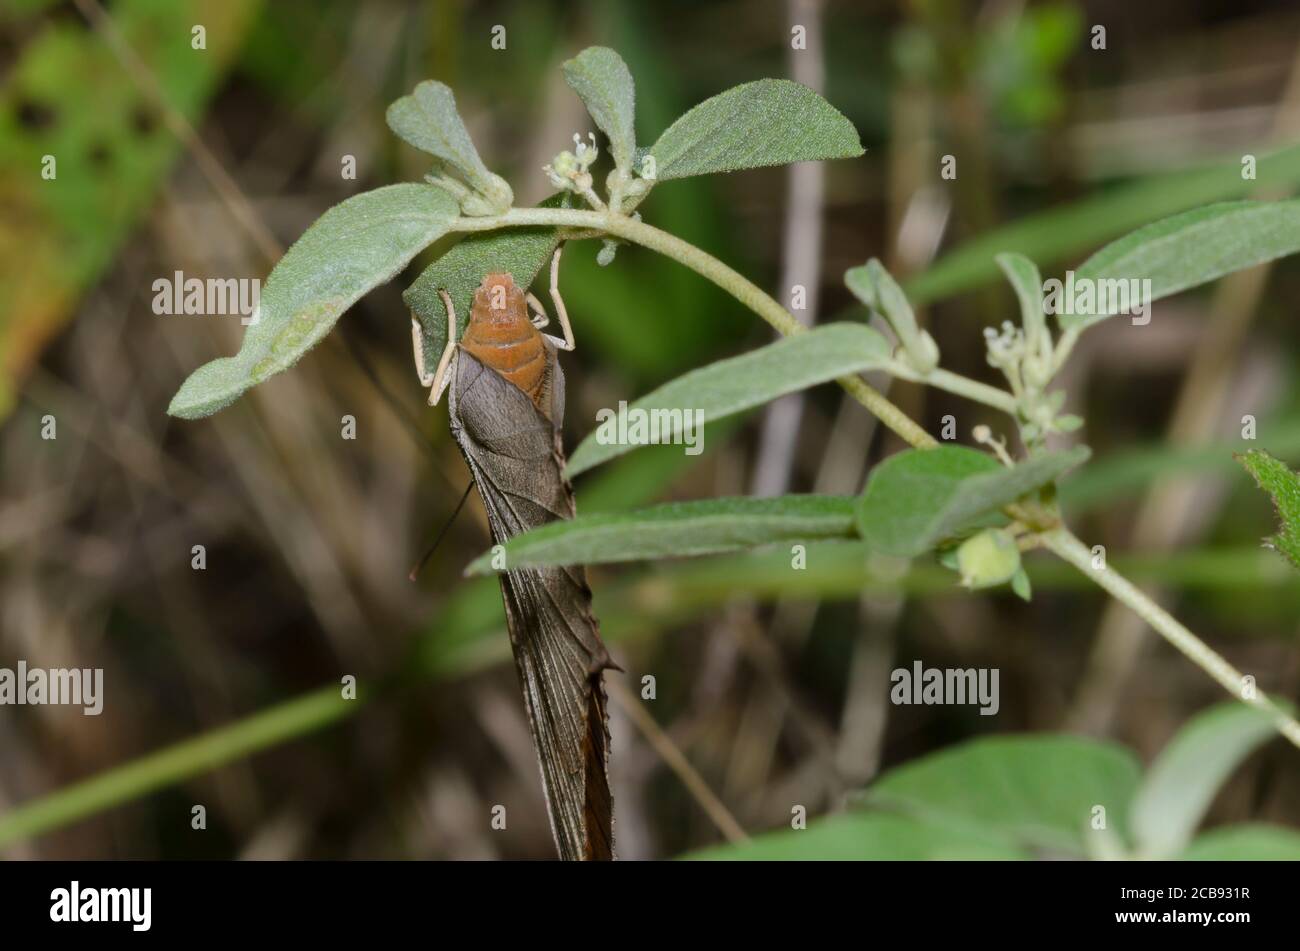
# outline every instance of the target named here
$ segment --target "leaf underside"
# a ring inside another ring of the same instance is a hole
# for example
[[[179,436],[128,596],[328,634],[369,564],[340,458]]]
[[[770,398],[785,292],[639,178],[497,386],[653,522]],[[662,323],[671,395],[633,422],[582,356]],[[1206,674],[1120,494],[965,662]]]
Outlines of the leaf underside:
[[[421,324],[425,365],[430,370],[437,365],[447,341],[445,308],[438,290],[447,290],[456,311],[458,338],[462,336],[468,321],[473,293],[486,274],[493,272],[511,272],[517,287],[528,288],[547,264],[558,243],[558,230],[553,227],[523,227],[468,235],[425,269],[403,294],[403,300]],[[568,192],[550,196],[539,207],[558,208],[571,206]]]
[[[776,498],[722,498],[664,504],[630,512],[592,514],[561,522],[553,522],[511,539],[504,546],[505,564],[512,569],[528,566],[606,563],[720,553],[771,544],[850,537],[853,532],[853,497],[793,495]],[[477,558],[466,570],[470,575],[492,572],[492,552]]]
[[[665,419],[666,434],[662,434],[659,442],[676,442],[686,426],[685,411],[698,411],[701,424],[758,406],[781,396],[847,375],[881,367],[889,356],[889,346],[883,335],[861,324],[833,323],[784,338],[753,351],[688,372],[627,406],[627,420],[643,412]],[[603,425],[584,439],[572,455],[566,472],[570,477],[638,447],[636,442],[609,438],[609,423]],[[665,414],[677,413],[671,420]]]
[[[249,324],[237,355],[208,362],[189,376],[172,400],[168,413],[183,418],[198,418],[220,411],[249,389],[290,366],[325,336],[347,309],[369,290],[395,277],[419,251],[443,235],[458,215],[458,203],[443,188],[404,182],[357,195],[332,208],[306,230],[274,267],[261,293],[256,324]]]

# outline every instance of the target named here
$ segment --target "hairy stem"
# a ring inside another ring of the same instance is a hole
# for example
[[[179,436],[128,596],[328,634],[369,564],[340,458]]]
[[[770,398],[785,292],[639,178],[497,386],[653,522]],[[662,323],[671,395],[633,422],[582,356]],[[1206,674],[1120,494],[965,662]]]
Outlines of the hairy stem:
[[[485,231],[517,226],[551,226],[595,229],[654,250],[683,264],[715,283],[761,317],[784,336],[805,332],[805,328],[779,303],[756,285],[727,265],[686,241],[645,223],[626,216],[598,211],[528,208],[511,210],[501,217],[459,218],[453,229],[461,231]],[[937,443],[927,432],[883,395],[857,376],[848,376],[837,381],[845,390],[893,431],[915,448],[929,448]]]
[[[925,375],[898,361],[891,361],[886,371],[897,378],[925,384],[987,405],[1010,415],[1014,420],[1017,416],[1018,404],[1014,395],[1003,390],[937,367]]]
[[[1061,527],[1042,533],[1042,544],[1094,581],[1116,599],[1126,605],[1194,663],[1201,668],[1237,699],[1269,715],[1280,732],[1293,744],[1300,748],[1300,724],[1259,689],[1246,691],[1244,675],[1142,591],[1110,567],[1094,568],[1092,552],[1067,529]]]

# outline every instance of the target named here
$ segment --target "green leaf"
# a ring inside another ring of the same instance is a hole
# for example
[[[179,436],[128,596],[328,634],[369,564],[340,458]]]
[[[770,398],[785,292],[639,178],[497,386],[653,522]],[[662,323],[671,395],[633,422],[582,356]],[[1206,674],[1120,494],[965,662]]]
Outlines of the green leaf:
[[[791,495],[777,498],[723,498],[664,504],[631,512],[594,514],[550,523],[510,539],[504,546],[506,564],[511,570],[528,566],[587,564],[701,555],[739,550],[781,542],[809,541],[852,536],[854,498],[812,495]],[[466,570],[466,574],[486,574],[492,572],[492,552],[480,556]]]
[[[1068,736],[1040,735],[1023,737],[997,736],[963,743],[890,771],[861,795],[863,805],[897,811],[930,825],[949,828],[956,832],[998,836],[1019,847],[1073,855],[1095,854],[1091,821],[1096,806],[1105,807],[1108,829],[1122,840],[1128,827],[1128,808],[1139,780],[1140,766],[1130,751],[1114,745]]]
[[[457,203],[447,191],[427,185],[406,183],[388,186],[357,195],[330,209],[300,237],[275,266],[262,289],[256,323],[249,325],[237,356],[213,360],[190,375],[171,402],[168,413],[183,418],[197,418],[215,413],[237,399],[243,392],[292,365],[331,330],[340,315],[369,290],[394,278],[421,249],[443,235],[457,216]]]
[[[901,288],[877,258],[871,258],[866,264],[846,270],[844,277],[846,286],[863,304],[883,317],[893,329],[903,346],[905,356],[918,372],[927,373],[936,368],[940,357],[937,345],[929,333],[919,328],[913,310]]]
[[[854,126],[821,96],[809,88],[789,80],[765,79],[734,87],[697,105],[674,122],[648,151],[655,163],[654,178],[659,181],[804,161],[857,157],[864,152]]]
[[[403,300],[421,322],[423,333],[425,366],[431,368],[437,365],[447,341],[445,308],[437,291],[441,288],[447,291],[456,309],[459,339],[467,325],[473,293],[489,272],[510,272],[517,286],[527,288],[549,260],[559,242],[557,228],[546,226],[518,228],[470,234],[427,267],[403,294]],[[559,193],[542,202],[539,207],[551,208],[570,207],[569,193]]]
[[[513,204],[513,193],[505,181],[488,170],[482,161],[457,110],[453,93],[444,83],[428,80],[418,84],[412,93],[393,102],[386,111],[386,119],[393,132],[416,148],[431,154],[437,159],[441,170],[449,170],[481,196],[484,200],[463,202],[466,214],[484,215],[504,213]]]
[[[871,548],[885,554],[910,557],[924,553],[940,543],[982,523],[985,518],[1024,495],[1046,485],[1086,459],[1091,452],[1085,447],[1045,453],[1009,468],[984,453],[962,446],[941,446],[935,449],[902,451],[874,467],[857,507],[858,531]]]
[[[1192,861],[1300,861],[1300,832],[1290,828],[1260,823],[1250,823],[1212,830],[1196,838],[1179,858]]]
[[[806,829],[778,831],[756,836],[745,842],[723,845],[687,854],[683,859],[710,861],[842,861],[875,860],[892,861],[1025,859],[1027,854],[1004,843],[971,831],[957,832],[904,817],[881,813],[852,812],[827,817],[811,822]]]
[[[1175,857],[1186,848],[1220,786],[1247,755],[1274,735],[1275,727],[1271,715],[1251,707],[1233,703],[1217,705],[1199,714],[1182,727],[1161,752],[1146,774],[1132,804],[1131,825],[1136,848],[1143,858],[1166,859]]]
[[[630,71],[617,52],[606,47],[590,47],[563,64],[563,72],[566,80],[583,101],[596,124],[608,138],[615,163],[620,170],[631,171],[636,148],[634,125],[635,88]]]
[[[1076,280],[1151,280],[1150,294],[1143,297],[1149,302],[1213,280],[1224,275],[1296,252],[1300,247],[1300,199],[1277,202],[1229,202],[1202,207],[1152,223],[1107,245],[1082,264],[1075,272]],[[1088,327],[1105,319],[1111,312],[1091,315],[1059,315],[1063,326]]]
[[[1280,552],[1296,567],[1300,567],[1300,475],[1292,471],[1282,462],[1263,451],[1252,449],[1243,454],[1236,454],[1235,458],[1250,472],[1260,487],[1272,498],[1281,523],[1281,533],[1267,539],[1266,543]]]
[[[877,258],[872,258],[864,265],[856,266],[847,270],[844,276],[845,285],[864,305],[885,317],[900,336],[915,337],[918,328],[913,311],[901,288]]]
[[[1004,251],[1017,251],[1031,258],[1041,266],[1065,260],[1146,223],[1202,205],[1242,197],[1264,188],[1285,188],[1300,183],[1300,144],[1259,158],[1256,181],[1241,178],[1240,152],[1226,163],[1175,173],[1162,173],[1136,182],[1104,188],[1079,201],[1033,214],[962,243],[939,259],[932,267],[905,282],[907,295],[915,307],[990,283],[999,273],[994,257]]]
[[[1022,565],[1012,577],[1011,582],[1011,586],[1014,593],[1023,600],[1027,602],[1032,602],[1032,586],[1028,575]]]
[[[1046,328],[1043,304],[1044,296],[1042,279],[1038,269],[1031,259],[1016,253],[1003,253],[996,256],[996,261],[1014,288],[1020,305],[1027,347],[1031,354],[1050,343],[1045,340]]]
[[[799,333],[734,358],[722,360],[683,375],[635,401],[626,409],[630,421],[643,410],[653,415],[656,410],[675,413],[675,420],[665,423],[658,442],[672,442],[682,433],[685,411],[696,410],[696,418],[702,423],[758,406],[780,396],[840,377],[881,366],[889,358],[889,347],[884,337],[867,326],[848,323],[832,323]],[[610,419],[585,438],[569,460],[566,475],[573,476],[637,447],[634,443],[617,440],[617,419]]]

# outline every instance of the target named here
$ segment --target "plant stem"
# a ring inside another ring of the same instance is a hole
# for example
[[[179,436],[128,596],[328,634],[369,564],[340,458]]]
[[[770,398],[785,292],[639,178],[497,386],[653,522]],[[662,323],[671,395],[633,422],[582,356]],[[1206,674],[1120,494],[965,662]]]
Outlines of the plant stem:
[[[599,230],[658,252],[679,262],[717,284],[785,336],[805,332],[805,328],[774,299],[756,285],[727,265],[691,244],[669,233],[627,216],[607,212],[564,209],[518,208],[496,217],[459,218],[451,230],[466,231],[486,231],[519,226],[545,226],[585,228]],[[882,394],[856,375],[836,380],[842,387],[890,429],[914,447],[927,448],[937,444],[936,440]]]
[[[1270,716],[1278,730],[1293,744],[1300,748],[1300,724],[1260,690],[1244,691],[1244,675],[1142,591],[1109,566],[1099,569],[1093,567],[1091,551],[1066,528],[1060,527],[1041,534],[1043,545],[1072,565],[1133,611],[1193,662],[1218,682],[1234,697]]]
[[[1014,420],[1017,416],[1018,406],[1014,395],[1000,389],[938,367],[923,375],[900,361],[894,360],[886,367],[887,371],[897,378],[929,385],[992,407],[1010,415]]]
[[[323,727],[354,712],[364,702],[364,694],[351,701],[342,698],[339,685],[331,685],[273,707],[231,725],[179,743],[116,768],[104,772],[17,807],[0,816],[0,847],[55,829],[124,802]]]

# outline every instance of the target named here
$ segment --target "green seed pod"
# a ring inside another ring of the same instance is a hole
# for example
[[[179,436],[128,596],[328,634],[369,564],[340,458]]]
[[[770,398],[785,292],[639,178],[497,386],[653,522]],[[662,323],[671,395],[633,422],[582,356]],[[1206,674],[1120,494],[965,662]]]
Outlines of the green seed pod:
[[[1016,541],[1008,531],[1000,529],[987,529],[969,538],[957,548],[957,563],[962,585],[972,589],[978,589],[1000,585],[1011,579],[1020,568],[1020,553]]]

